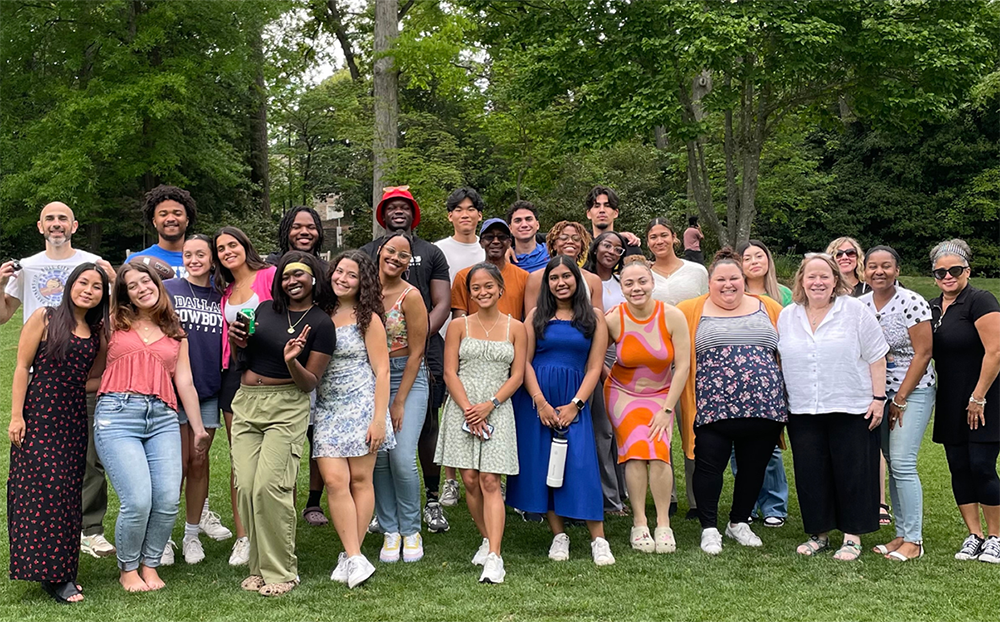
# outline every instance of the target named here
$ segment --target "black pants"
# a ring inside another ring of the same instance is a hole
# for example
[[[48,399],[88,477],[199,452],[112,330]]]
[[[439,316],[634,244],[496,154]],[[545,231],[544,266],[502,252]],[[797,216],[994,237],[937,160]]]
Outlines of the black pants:
[[[94,411],[96,403],[96,393],[88,393],[87,398],[88,430],[88,444],[86,464],[82,493],[83,497],[82,508],[83,514],[82,531],[85,536],[104,535],[103,521],[108,507],[107,481],[105,475],[105,470],[98,456],[94,442]]]
[[[704,258],[703,251],[685,250],[684,253],[684,259],[690,261],[698,263],[704,265]]]
[[[838,413],[813,415],[789,415],[788,431],[794,460],[796,487],[805,533],[812,534],[824,533],[834,529],[857,535],[874,532],[879,529],[879,460],[881,440],[879,428],[868,430],[869,421],[862,415]]]
[[[723,485],[723,476],[734,448],[740,468],[736,476],[730,519],[732,523],[747,522],[759,494],[770,458],[777,443],[784,424],[759,418],[727,419],[695,428],[695,468],[693,478],[694,493],[702,529],[717,528],[718,505]]]
[[[428,407],[423,426],[418,441],[418,454],[428,501],[437,498],[439,491],[441,467],[434,460],[439,430],[439,422],[440,410],[445,398],[446,386],[442,376],[430,375],[430,381]]]
[[[967,443],[960,445],[945,445],[946,455],[952,478],[952,486],[957,505],[964,505],[976,503],[989,506],[1000,506],[1000,479],[996,469],[998,457],[1000,453],[1000,443]]]

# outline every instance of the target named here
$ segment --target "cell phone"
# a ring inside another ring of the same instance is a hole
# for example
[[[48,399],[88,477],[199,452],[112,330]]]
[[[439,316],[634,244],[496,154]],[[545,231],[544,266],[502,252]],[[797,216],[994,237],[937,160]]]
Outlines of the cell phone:
[[[486,423],[486,432],[482,436],[483,440],[489,440],[493,433],[494,429],[494,425]],[[472,433],[468,425],[467,421],[463,421],[462,430],[468,433],[472,434]]]
[[[237,317],[246,327],[247,336],[252,336],[255,332],[256,325],[255,318],[255,311],[251,309],[245,309],[238,312]]]
[[[21,265],[17,259],[13,259],[12,261],[12,265],[11,266],[14,272],[17,272],[22,270],[22,266]]]

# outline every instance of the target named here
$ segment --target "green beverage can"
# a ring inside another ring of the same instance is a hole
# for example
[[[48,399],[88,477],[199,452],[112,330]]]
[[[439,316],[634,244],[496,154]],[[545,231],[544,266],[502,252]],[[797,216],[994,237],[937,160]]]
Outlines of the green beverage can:
[[[247,337],[255,333],[256,324],[255,315],[255,310],[251,309],[245,309],[238,312],[246,326]]]

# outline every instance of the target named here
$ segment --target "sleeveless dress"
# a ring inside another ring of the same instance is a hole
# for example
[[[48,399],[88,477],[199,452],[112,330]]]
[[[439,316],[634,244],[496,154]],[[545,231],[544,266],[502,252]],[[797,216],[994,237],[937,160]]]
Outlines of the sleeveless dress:
[[[518,473],[517,437],[511,400],[505,401],[487,417],[486,423],[495,427],[488,441],[462,430],[464,411],[449,397],[445,404],[435,457],[435,462],[444,466],[476,470],[487,473],[514,475]],[[514,346],[509,340],[510,317],[508,315],[505,341],[494,341],[469,337],[466,323],[466,334],[459,347],[459,376],[471,405],[489,401],[509,378],[511,365],[514,359]]]
[[[49,356],[45,342],[41,343],[33,364],[34,374],[29,384],[24,404],[25,436],[20,448],[11,446],[9,479],[7,485],[7,504],[10,550],[10,578],[16,580],[66,582],[75,580],[77,575],[82,524],[82,492],[88,442],[88,422],[86,408],[86,381],[99,349],[99,337],[95,332],[89,339],[71,335],[65,361],[54,362]]]
[[[667,328],[664,312],[664,303],[656,302],[651,317],[641,321],[634,317],[625,303],[618,305],[621,330],[616,347],[616,360],[604,385],[604,393],[608,416],[614,428],[618,449],[618,459],[621,464],[632,459],[670,461],[670,441],[673,431],[673,416],[663,439],[653,441],[649,440],[649,426],[655,414],[662,410],[671,385],[674,354],[671,336]]]
[[[568,442],[564,483],[560,488],[549,488],[546,482],[551,441],[555,434],[552,429],[541,424],[530,396],[522,387],[512,398],[515,416],[520,473],[507,479],[507,504],[522,511],[543,514],[551,510],[559,516],[581,520],[603,521],[603,501],[597,453],[589,403],[564,431]],[[532,364],[544,397],[554,407],[569,404],[582,383],[592,341],[568,321],[554,319],[549,321],[544,335],[538,336]]]
[[[374,416],[375,404],[375,376],[369,361],[364,339],[357,324],[336,327],[336,348],[318,387],[316,404],[313,443],[313,458],[339,458],[360,457],[369,454],[369,447],[366,441],[367,432]],[[385,415],[386,423],[386,437],[379,451],[393,449],[396,444],[388,408]]]

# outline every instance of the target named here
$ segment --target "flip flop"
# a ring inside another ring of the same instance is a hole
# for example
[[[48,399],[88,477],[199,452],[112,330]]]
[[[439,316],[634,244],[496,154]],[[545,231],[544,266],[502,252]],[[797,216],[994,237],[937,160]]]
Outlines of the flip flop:
[[[321,508],[317,506],[311,506],[305,508],[303,511],[303,517],[309,525],[318,527],[328,525],[328,520],[325,516]]]
[[[47,593],[60,604],[75,604],[82,601],[71,601],[68,599],[73,596],[82,594],[75,582],[65,582],[61,584],[56,584],[52,582],[44,581],[40,583],[43,590]]]

